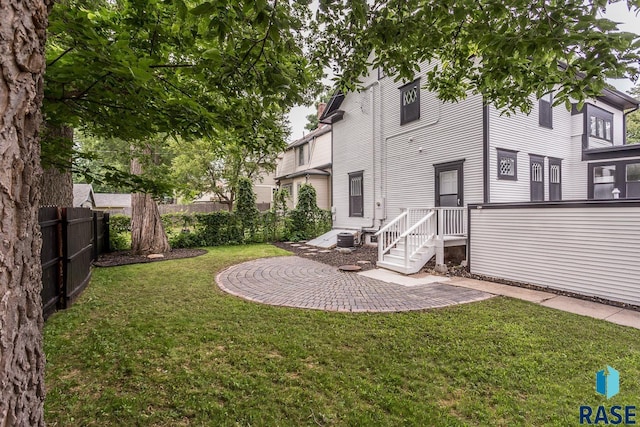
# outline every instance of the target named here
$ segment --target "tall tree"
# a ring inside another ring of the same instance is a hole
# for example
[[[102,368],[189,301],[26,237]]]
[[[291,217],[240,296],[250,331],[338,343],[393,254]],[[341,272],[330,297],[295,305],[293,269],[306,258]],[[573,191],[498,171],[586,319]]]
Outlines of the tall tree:
[[[284,149],[288,132],[283,121],[282,114],[277,107],[272,106],[268,109],[276,108],[275,117],[270,120],[248,120],[249,125],[229,131],[219,132],[214,139],[202,139],[185,145],[180,139],[171,143],[171,148],[175,155],[172,161],[172,176],[179,193],[188,199],[192,199],[204,193],[214,193],[221,202],[226,204],[229,211],[233,209],[238,192],[240,179],[244,177],[256,182],[262,172],[269,172],[275,170],[277,156]],[[259,115],[269,114],[269,111],[260,111]]]
[[[228,4],[177,0],[158,2],[139,2],[132,0],[59,0],[51,17],[51,34],[48,53],[49,65],[45,109],[49,126],[79,126],[87,134],[118,138],[144,147],[145,141],[157,134],[178,136],[185,145],[198,138],[211,138],[219,131],[236,131],[273,118],[256,114],[275,106],[283,112],[296,103],[301,103],[312,95],[318,68],[309,62],[303,51],[301,37],[309,15],[309,8],[301,2],[255,2],[247,0]],[[242,142],[252,150],[259,149],[262,140],[253,139]],[[44,144],[59,147],[59,142],[46,140]]]
[[[39,262],[41,242],[38,220],[38,207],[40,196],[38,186],[41,170],[39,159],[39,134],[41,119],[40,108],[43,94],[44,48],[48,13],[46,0],[0,0],[0,392],[0,426],[26,425],[33,426],[43,425],[44,379],[44,356],[42,345],[41,267]]]
[[[420,63],[432,61],[432,68],[426,73],[425,88],[436,92],[443,101],[461,100],[469,93],[481,94],[487,102],[509,113],[517,110],[530,111],[532,106],[531,93],[539,97],[555,88],[560,88],[554,94],[557,103],[570,103],[572,99],[580,101],[600,93],[605,86],[607,77],[638,77],[639,42],[636,34],[617,31],[617,24],[600,16],[610,1],[604,0],[562,2],[519,0],[448,0],[442,1],[420,0],[320,0],[318,19],[320,27],[316,41],[318,58],[331,58],[342,90],[351,90],[357,87],[361,76],[366,74],[369,66],[380,67],[385,73],[406,81],[413,80]],[[640,4],[637,0],[628,0],[629,8],[637,12]]]

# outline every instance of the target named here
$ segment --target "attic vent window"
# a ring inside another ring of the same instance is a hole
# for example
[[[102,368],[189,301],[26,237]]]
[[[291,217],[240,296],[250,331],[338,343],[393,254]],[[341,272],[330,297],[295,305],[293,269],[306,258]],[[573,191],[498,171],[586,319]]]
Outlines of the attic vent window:
[[[498,165],[498,179],[517,180],[517,152],[511,150],[497,149]]]
[[[401,125],[420,119],[420,80],[419,78],[400,88],[401,96]]]

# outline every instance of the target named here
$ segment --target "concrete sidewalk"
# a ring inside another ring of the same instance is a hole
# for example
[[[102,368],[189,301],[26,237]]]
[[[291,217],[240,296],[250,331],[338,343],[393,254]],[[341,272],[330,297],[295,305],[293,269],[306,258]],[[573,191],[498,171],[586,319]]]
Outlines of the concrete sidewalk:
[[[473,289],[497,295],[505,296],[523,300],[539,304],[548,307],[565,311],[576,314],[604,320],[617,324],[640,329],[640,312],[613,306],[555,294],[551,293],[533,290],[491,282],[472,279],[455,277],[450,279],[447,283],[451,285]]]
[[[640,329],[640,312],[613,306],[550,293],[474,279],[458,277],[447,277],[431,275],[420,273],[409,276],[380,268],[366,271],[358,274],[374,279],[408,287],[437,283],[445,283],[450,285],[472,289],[495,295],[500,295],[523,300],[572,313],[608,321],[617,324]]]

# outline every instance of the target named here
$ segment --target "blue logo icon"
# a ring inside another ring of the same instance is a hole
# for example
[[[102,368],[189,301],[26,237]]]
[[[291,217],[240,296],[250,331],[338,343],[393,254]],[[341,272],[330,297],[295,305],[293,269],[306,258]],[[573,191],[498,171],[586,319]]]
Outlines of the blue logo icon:
[[[596,391],[600,394],[606,396],[607,400],[619,393],[619,372],[615,369],[608,365],[606,368],[597,372],[596,377]]]

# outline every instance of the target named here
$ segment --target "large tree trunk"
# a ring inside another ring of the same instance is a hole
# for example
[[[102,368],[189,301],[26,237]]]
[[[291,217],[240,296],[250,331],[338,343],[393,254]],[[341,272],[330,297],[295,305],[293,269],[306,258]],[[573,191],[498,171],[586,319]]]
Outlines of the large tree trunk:
[[[0,426],[43,426],[44,380],[44,356],[42,345],[41,267],[40,262],[41,237],[38,224],[39,182],[41,171],[40,162],[39,129],[41,121],[40,109],[43,95],[44,46],[48,12],[46,0],[0,0]]]
[[[71,158],[64,154],[58,164],[53,164],[48,167],[45,163],[41,183],[41,190],[42,196],[40,206],[54,206],[69,207],[73,205],[73,185],[71,169]],[[45,125],[44,138],[59,147],[63,153],[70,153],[73,143],[73,128],[67,126],[51,127]]]
[[[160,216],[158,208],[156,203],[150,195],[145,193],[134,193],[131,200],[132,206],[131,231],[132,229],[132,252],[135,254],[156,254],[170,251],[170,246]],[[131,173],[139,176],[142,172],[142,168],[140,162],[134,158],[131,162]]]

